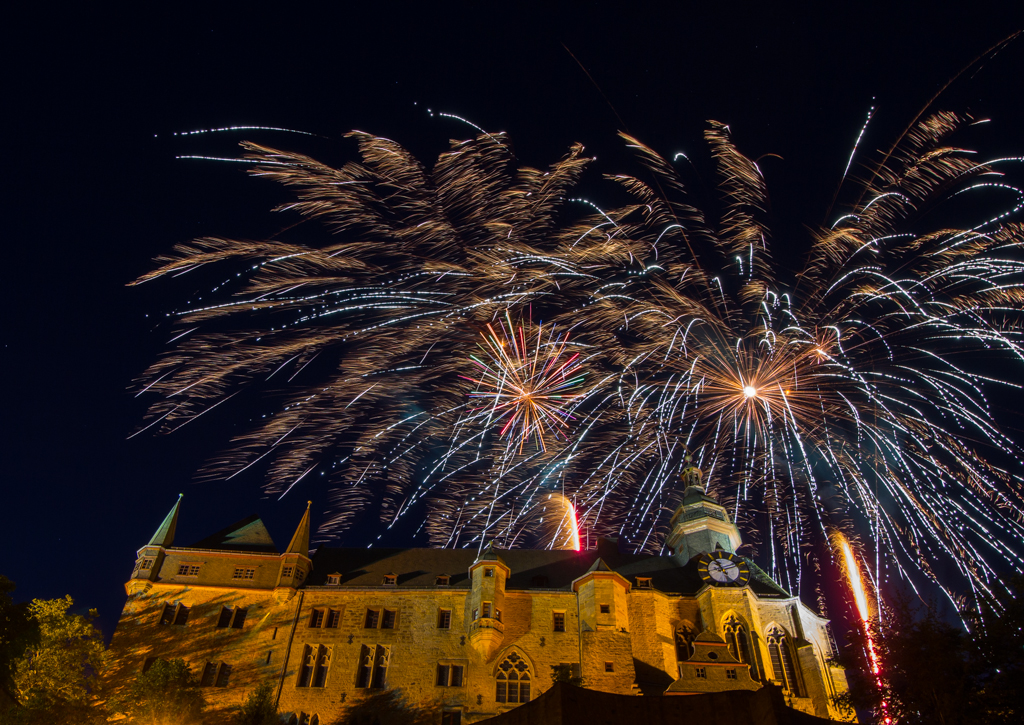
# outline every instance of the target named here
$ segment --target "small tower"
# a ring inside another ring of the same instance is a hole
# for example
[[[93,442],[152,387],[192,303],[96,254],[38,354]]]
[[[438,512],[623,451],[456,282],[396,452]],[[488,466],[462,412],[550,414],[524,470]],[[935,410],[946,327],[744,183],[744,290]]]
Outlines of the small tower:
[[[707,494],[702,486],[702,471],[692,464],[692,458],[688,455],[686,459],[687,465],[681,474],[681,479],[686,486],[682,503],[676,511],[670,523],[671,530],[665,543],[681,561],[685,562],[700,554],[723,550],[734,553],[742,542],[738,529],[731,521],[725,508]]]
[[[310,525],[310,511],[311,501],[307,501],[307,508],[286,550],[281,556],[281,566],[277,587],[288,587],[294,589],[300,587],[308,576],[312,569],[312,564],[309,555]]]
[[[470,595],[467,599],[467,613],[466,620],[469,624],[469,642],[487,661],[502,644],[504,637],[504,625],[502,621],[502,613],[504,606],[505,583],[510,574],[510,570],[501,558],[491,542],[479,555],[469,570],[471,589]]]
[[[138,550],[136,563],[130,580],[126,585],[126,589],[129,595],[139,587],[139,583],[143,581],[156,581],[168,548],[173,544],[180,505],[183,494],[179,494],[179,498],[151,538],[148,544]]]

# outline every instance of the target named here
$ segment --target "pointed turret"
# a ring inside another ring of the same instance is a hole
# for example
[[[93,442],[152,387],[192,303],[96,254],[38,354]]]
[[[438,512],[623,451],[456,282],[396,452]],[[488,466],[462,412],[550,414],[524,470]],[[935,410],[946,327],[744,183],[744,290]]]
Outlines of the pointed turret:
[[[312,565],[309,556],[310,526],[310,509],[312,502],[307,500],[307,508],[286,550],[281,557],[281,570],[278,581],[278,586],[296,588],[301,586],[312,569]]]
[[[686,486],[682,503],[677,509],[670,523],[671,529],[666,541],[667,546],[684,562],[700,554],[722,550],[734,553],[742,542],[738,528],[732,523],[724,506],[707,494],[702,486],[702,472],[693,464],[689,454],[686,458],[687,465],[681,474],[681,479]]]
[[[285,554],[300,554],[308,557],[310,536],[310,513],[311,501],[307,501],[307,508],[286,550]]]
[[[180,505],[183,495],[179,492],[179,496],[172,508],[151,538],[147,546],[169,548],[173,543]]]
[[[179,493],[179,497],[154,534],[147,545],[138,550],[136,563],[131,579],[152,581],[156,581],[165,556],[166,550],[172,546],[174,539],[181,500],[184,495]],[[138,586],[148,586],[137,582],[134,586],[130,581],[126,586],[126,590],[130,596]]]

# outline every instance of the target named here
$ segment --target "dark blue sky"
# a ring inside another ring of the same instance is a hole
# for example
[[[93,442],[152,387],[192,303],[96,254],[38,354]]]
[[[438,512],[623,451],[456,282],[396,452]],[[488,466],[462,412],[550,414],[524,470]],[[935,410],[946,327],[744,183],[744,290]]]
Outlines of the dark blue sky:
[[[578,140],[599,157],[601,172],[619,172],[629,163],[615,132],[623,127],[665,154],[699,146],[705,118],[727,122],[747,155],[776,154],[773,204],[783,231],[820,221],[869,107],[879,108],[869,141],[877,147],[892,141],[934,93],[974,57],[1024,24],[1005,1],[996,13],[975,2],[947,15],[918,7],[878,13],[859,3],[815,15],[731,4],[697,12],[686,3],[569,3],[557,7],[468,3],[389,4],[354,11],[208,14],[174,6],[142,16],[80,8],[69,13],[8,16],[5,41],[6,179],[0,364],[4,380],[0,571],[18,583],[17,599],[71,595],[84,607],[98,607],[108,635],[118,616],[134,558],[181,491],[185,493],[177,543],[190,543],[253,512],[262,515],[279,546],[284,546],[310,497],[316,514],[324,509],[325,493],[312,485],[280,502],[264,499],[255,479],[196,485],[191,478],[200,464],[246,421],[233,412],[169,437],[129,436],[145,411],[125,389],[155,359],[168,335],[152,322],[183,299],[166,286],[125,287],[173,244],[201,235],[267,236],[285,223],[268,209],[286,195],[231,165],[174,159],[181,154],[233,155],[241,138],[307,150],[332,163],[352,159],[353,147],[339,137],[352,128],[392,137],[428,160],[469,127],[428,116],[426,108],[458,114],[490,130],[508,131],[524,164],[547,165]],[[986,149],[1024,153],[1020,80],[1024,75],[1024,41],[1020,40],[953,85],[937,105],[993,117]],[[326,136],[313,141],[272,134],[175,138],[173,132],[238,124],[283,126]],[[566,49],[586,68],[598,90]]]

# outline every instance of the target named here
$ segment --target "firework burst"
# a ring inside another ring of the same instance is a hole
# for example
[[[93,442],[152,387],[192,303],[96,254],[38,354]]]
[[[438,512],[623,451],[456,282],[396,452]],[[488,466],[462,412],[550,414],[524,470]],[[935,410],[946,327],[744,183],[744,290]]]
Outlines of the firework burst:
[[[487,402],[482,406],[470,410],[469,425],[482,418],[485,426],[501,425],[501,436],[509,438],[508,451],[515,449],[521,454],[526,443],[533,437],[540,449],[546,452],[545,432],[556,438],[566,439],[572,417],[566,407],[582,396],[571,392],[584,382],[579,352],[566,353],[567,335],[544,339],[543,324],[536,328],[535,342],[529,342],[523,324],[514,327],[511,318],[506,311],[505,324],[498,322],[501,333],[496,332],[492,323],[487,325],[487,333],[481,333],[485,343],[481,346],[484,356],[470,356],[478,369],[478,378],[463,378],[478,386],[469,396]]]
[[[706,135],[720,205],[702,209],[691,200],[688,174],[630,136],[645,175],[613,177],[633,199],[620,208],[596,211],[567,197],[588,162],[579,146],[545,171],[518,167],[504,134],[487,134],[453,145],[428,171],[393,141],[355,133],[362,160],[336,169],[304,156],[246,144],[254,173],[295,189],[297,200],[283,208],[324,222],[334,232],[321,243],[250,242],[208,237],[178,248],[138,283],[227,263],[232,272],[210,302],[188,306],[173,315],[180,328],[171,348],[139,381],[139,390],[154,398],[146,425],[166,431],[187,424],[237,392],[279,385],[288,399],[207,468],[210,476],[234,476],[266,460],[269,491],[284,495],[317,471],[331,481],[331,515],[320,530],[326,538],[346,528],[355,512],[374,506],[388,528],[416,510],[435,546],[514,542],[539,502],[554,491],[571,498],[581,526],[594,533],[622,535],[639,550],[657,550],[681,492],[677,480],[685,447],[695,451],[711,490],[729,506],[771,574],[796,593],[805,593],[804,572],[836,528],[871,527],[866,552],[900,572],[923,571],[945,587],[992,588],[1000,565],[1022,570],[1021,479],[997,463],[1022,457],[1019,445],[1003,432],[987,401],[994,389],[1018,389],[1024,322],[1024,229],[1011,220],[1024,196],[1003,172],[1021,159],[980,160],[951,141],[972,118],[940,112],[916,124],[889,153],[844,182],[842,214],[806,235],[800,269],[787,275],[773,257],[767,184],[757,164],[738,151],[726,126],[712,122]],[[936,222],[938,210],[975,198],[992,201],[998,210],[957,225]],[[562,333],[557,339],[514,329],[510,317],[528,308]],[[465,391],[465,354],[479,329],[488,329],[471,398]],[[587,389],[572,387],[585,366]]]

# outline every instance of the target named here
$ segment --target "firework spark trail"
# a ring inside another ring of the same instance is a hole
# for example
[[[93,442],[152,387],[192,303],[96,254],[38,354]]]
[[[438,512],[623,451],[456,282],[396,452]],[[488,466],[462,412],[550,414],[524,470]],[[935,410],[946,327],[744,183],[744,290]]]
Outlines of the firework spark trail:
[[[988,400],[1003,385],[1014,386],[1024,359],[1024,227],[1010,220],[1024,199],[1011,174],[1021,157],[1007,156],[985,162],[950,141],[969,118],[940,112],[919,122],[864,182],[845,172],[835,222],[808,233],[805,263],[791,279],[773,261],[766,182],[758,165],[738,152],[726,126],[712,122],[706,136],[722,205],[706,210],[693,205],[684,174],[697,173],[692,153],[680,169],[632,137],[624,137],[656,184],[623,174],[611,177],[632,199],[610,210],[569,195],[590,160],[579,145],[546,170],[518,167],[504,133],[454,143],[429,170],[393,141],[354,131],[362,160],[334,168],[302,155],[245,143],[254,174],[289,186],[296,198],[280,209],[323,222],[332,233],[323,244],[205,238],[178,247],[137,283],[228,265],[235,273],[170,317],[178,324],[170,350],[139,380],[138,389],[153,402],[145,426],[169,431],[240,389],[284,390],[287,399],[206,468],[208,476],[232,476],[261,460],[269,465],[267,490],[282,496],[315,466],[329,474],[332,512],[319,535],[337,535],[359,511],[375,506],[387,528],[426,506],[426,532],[436,545],[480,545],[486,536],[512,542],[531,522],[531,508],[556,488],[571,498],[581,526],[596,534],[621,535],[641,549],[656,550],[681,492],[676,482],[682,445],[694,450],[711,488],[753,537],[760,559],[798,590],[806,579],[801,552],[827,549],[821,491],[833,489],[849,525],[871,521],[875,533],[866,544],[899,573],[925,572],[947,591],[1000,588],[999,565],[1022,570],[1022,481],[995,461],[1021,458],[1021,446],[1002,430]],[[999,209],[977,214],[967,205],[962,225],[927,227],[928,211],[982,195]],[[467,362],[479,330],[486,330],[482,354]],[[511,324],[527,309],[546,325]],[[588,386],[574,382],[585,365]]]

